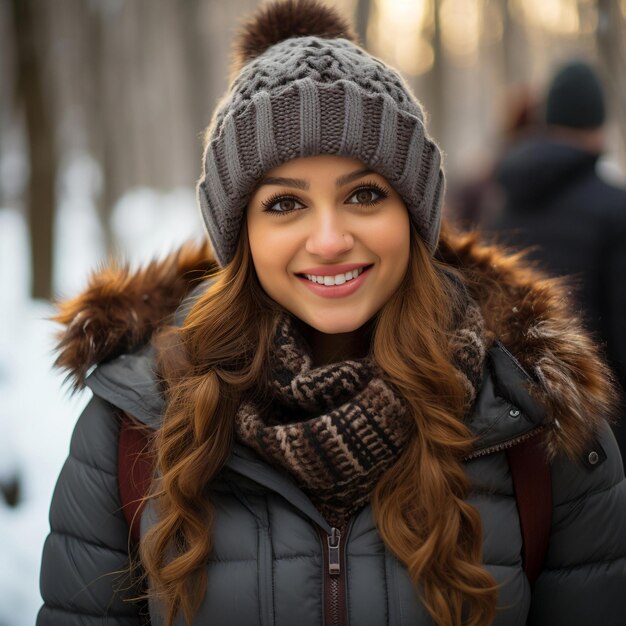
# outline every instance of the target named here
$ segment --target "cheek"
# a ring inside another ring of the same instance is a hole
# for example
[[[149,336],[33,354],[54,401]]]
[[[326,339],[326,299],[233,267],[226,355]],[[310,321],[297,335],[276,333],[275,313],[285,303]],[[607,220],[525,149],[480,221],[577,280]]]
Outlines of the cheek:
[[[248,239],[253,262],[257,275],[262,285],[268,284],[268,282],[276,280],[279,276],[284,275],[292,255],[290,240],[286,233],[280,229],[266,227],[253,219],[249,219],[248,224]]]
[[[405,212],[400,212],[381,223],[376,229],[377,252],[382,261],[386,264],[389,271],[394,277],[398,276],[401,278],[404,274],[408,265],[410,249],[410,228],[408,214]]]

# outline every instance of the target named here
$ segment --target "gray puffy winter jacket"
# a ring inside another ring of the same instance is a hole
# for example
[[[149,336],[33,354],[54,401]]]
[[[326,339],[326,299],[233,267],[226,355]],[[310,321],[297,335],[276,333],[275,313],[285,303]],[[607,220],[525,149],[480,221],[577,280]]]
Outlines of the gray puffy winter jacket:
[[[579,383],[559,392],[555,385],[565,375],[573,377],[571,351],[550,336],[551,353],[538,353],[546,395],[560,407],[559,424],[527,391],[529,379],[521,365],[501,344],[495,344],[488,355],[482,388],[468,423],[478,440],[473,454],[464,464],[474,486],[469,500],[482,515],[485,565],[499,585],[496,625],[501,626],[616,626],[626,624],[626,489],[621,460],[611,430],[603,420],[594,418],[594,433],[580,458],[569,460],[561,430],[574,435],[581,408],[590,409],[595,399],[594,390],[579,371]],[[267,464],[249,449],[236,444],[233,453],[211,490],[216,513],[213,529],[214,550],[208,563],[208,589],[193,625],[228,626],[318,626],[335,624],[335,616],[344,610],[350,626],[425,626],[433,623],[421,604],[402,564],[387,551],[375,528],[369,505],[353,518],[334,552],[329,546],[330,527],[289,475]],[[158,429],[164,405],[153,375],[154,359],[151,348],[147,346],[101,363],[86,381],[94,396],[77,423],[69,456],[57,484],[50,512],[51,531],[44,549],[40,583],[44,600],[37,626],[134,626],[145,623],[164,624],[158,605],[131,600],[138,593],[128,580],[128,527],[121,511],[117,479],[118,411],[126,412],[150,427]],[[546,437],[555,457],[551,465],[553,497],[552,527],[544,567],[532,590],[522,568],[520,524],[505,450],[537,432]],[[328,575],[329,559],[339,555],[339,576]],[[153,521],[153,512],[148,508],[142,515],[142,533]],[[550,367],[561,367],[555,377]],[[567,400],[578,403],[568,409]]]

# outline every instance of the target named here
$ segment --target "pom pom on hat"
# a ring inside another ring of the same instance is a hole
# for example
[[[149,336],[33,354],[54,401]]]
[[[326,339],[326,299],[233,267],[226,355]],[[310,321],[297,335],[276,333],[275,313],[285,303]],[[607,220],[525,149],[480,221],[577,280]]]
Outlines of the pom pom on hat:
[[[314,36],[327,39],[344,38],[356,43],[357,38],[347,20],[333,8],[323,4],[317,0],[280,0],[269,3],[257,10],[241,27],[233,43],[231,74],[236,74],[246,63],[260,55],[275,44],[293,37]]]

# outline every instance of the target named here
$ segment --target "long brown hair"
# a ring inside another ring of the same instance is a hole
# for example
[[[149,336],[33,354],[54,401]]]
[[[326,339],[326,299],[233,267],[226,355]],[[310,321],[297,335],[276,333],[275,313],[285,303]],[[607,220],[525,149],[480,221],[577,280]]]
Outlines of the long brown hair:
[[[450,280],[450,270],[431,257],[419,236],[412,229],[410,264],[401,286],[377,315],[370,351],[385,376],[406,398],[415,420],[414,436],[397,461],[378,483],[372,496],[374,518],[384,544],[405,564],[415,588],[437,626],[478,625],[490,623],[495,615],[496,593],[495,581],[482,565],[482,531],[479,513],[464,500],[470,488],[460,460],[470,450],[471,436],[463,422],[465,391],[451,358],[449,335],[459,292],[458,281]],[[165,329],[156,339],[160,372],[164,382],[167,401],[164,422],[155,441],[158,476],[149,495],[155,506],[159,518],[142,539],[139,556],[150,582],[150,594],[162,601],[169,626],[180,611],[190,625],[208,584],[206,563],[212,548],[210,537],[212,507],[206,488],[228,460],[233,441],[233,417],[242,395],[264,383],[278,306],[263,292],[254,272],[244,223],[235,259],[218,274],[213,284],[198,298],[181,327]]]

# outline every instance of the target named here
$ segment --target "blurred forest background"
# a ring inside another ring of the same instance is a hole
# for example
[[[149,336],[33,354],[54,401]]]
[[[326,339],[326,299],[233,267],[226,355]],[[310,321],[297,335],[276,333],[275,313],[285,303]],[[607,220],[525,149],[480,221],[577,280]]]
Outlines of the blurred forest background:
[[[79,289],[80,281],[54,281],[61,261],[56,247],[68,244],[55,235],[64,203],[75,207],[70,219],[81,220],[81,210],[96,215],[84,228],[94,236],[95,258],[123,251],[123,214],[135,190],[180,191],[169,202],[189,206],[199,169],[202,131],[227,84],[229,45],[239,19],[259,3],[255,0],[0,0],[0,211],[16,211],[27,222],[31,263],[27,278],[33,298],[50,298],[62,288]],[[611,152],[617,162],[625,163],[626,126],[626,0],[336,0],[332,3],[352,18],[365,47],[400,70],[430,114],[430,131],[446,152],[448,176],[452,183],[479,176],[497,154],[505,133],[540,91],[556,64],[572,57],[584,57],[596,63],[605,77],[614,129]],[[144,211],[135,219],[153,221],[160,217],[150,212],[150,196],[143,196]]]

